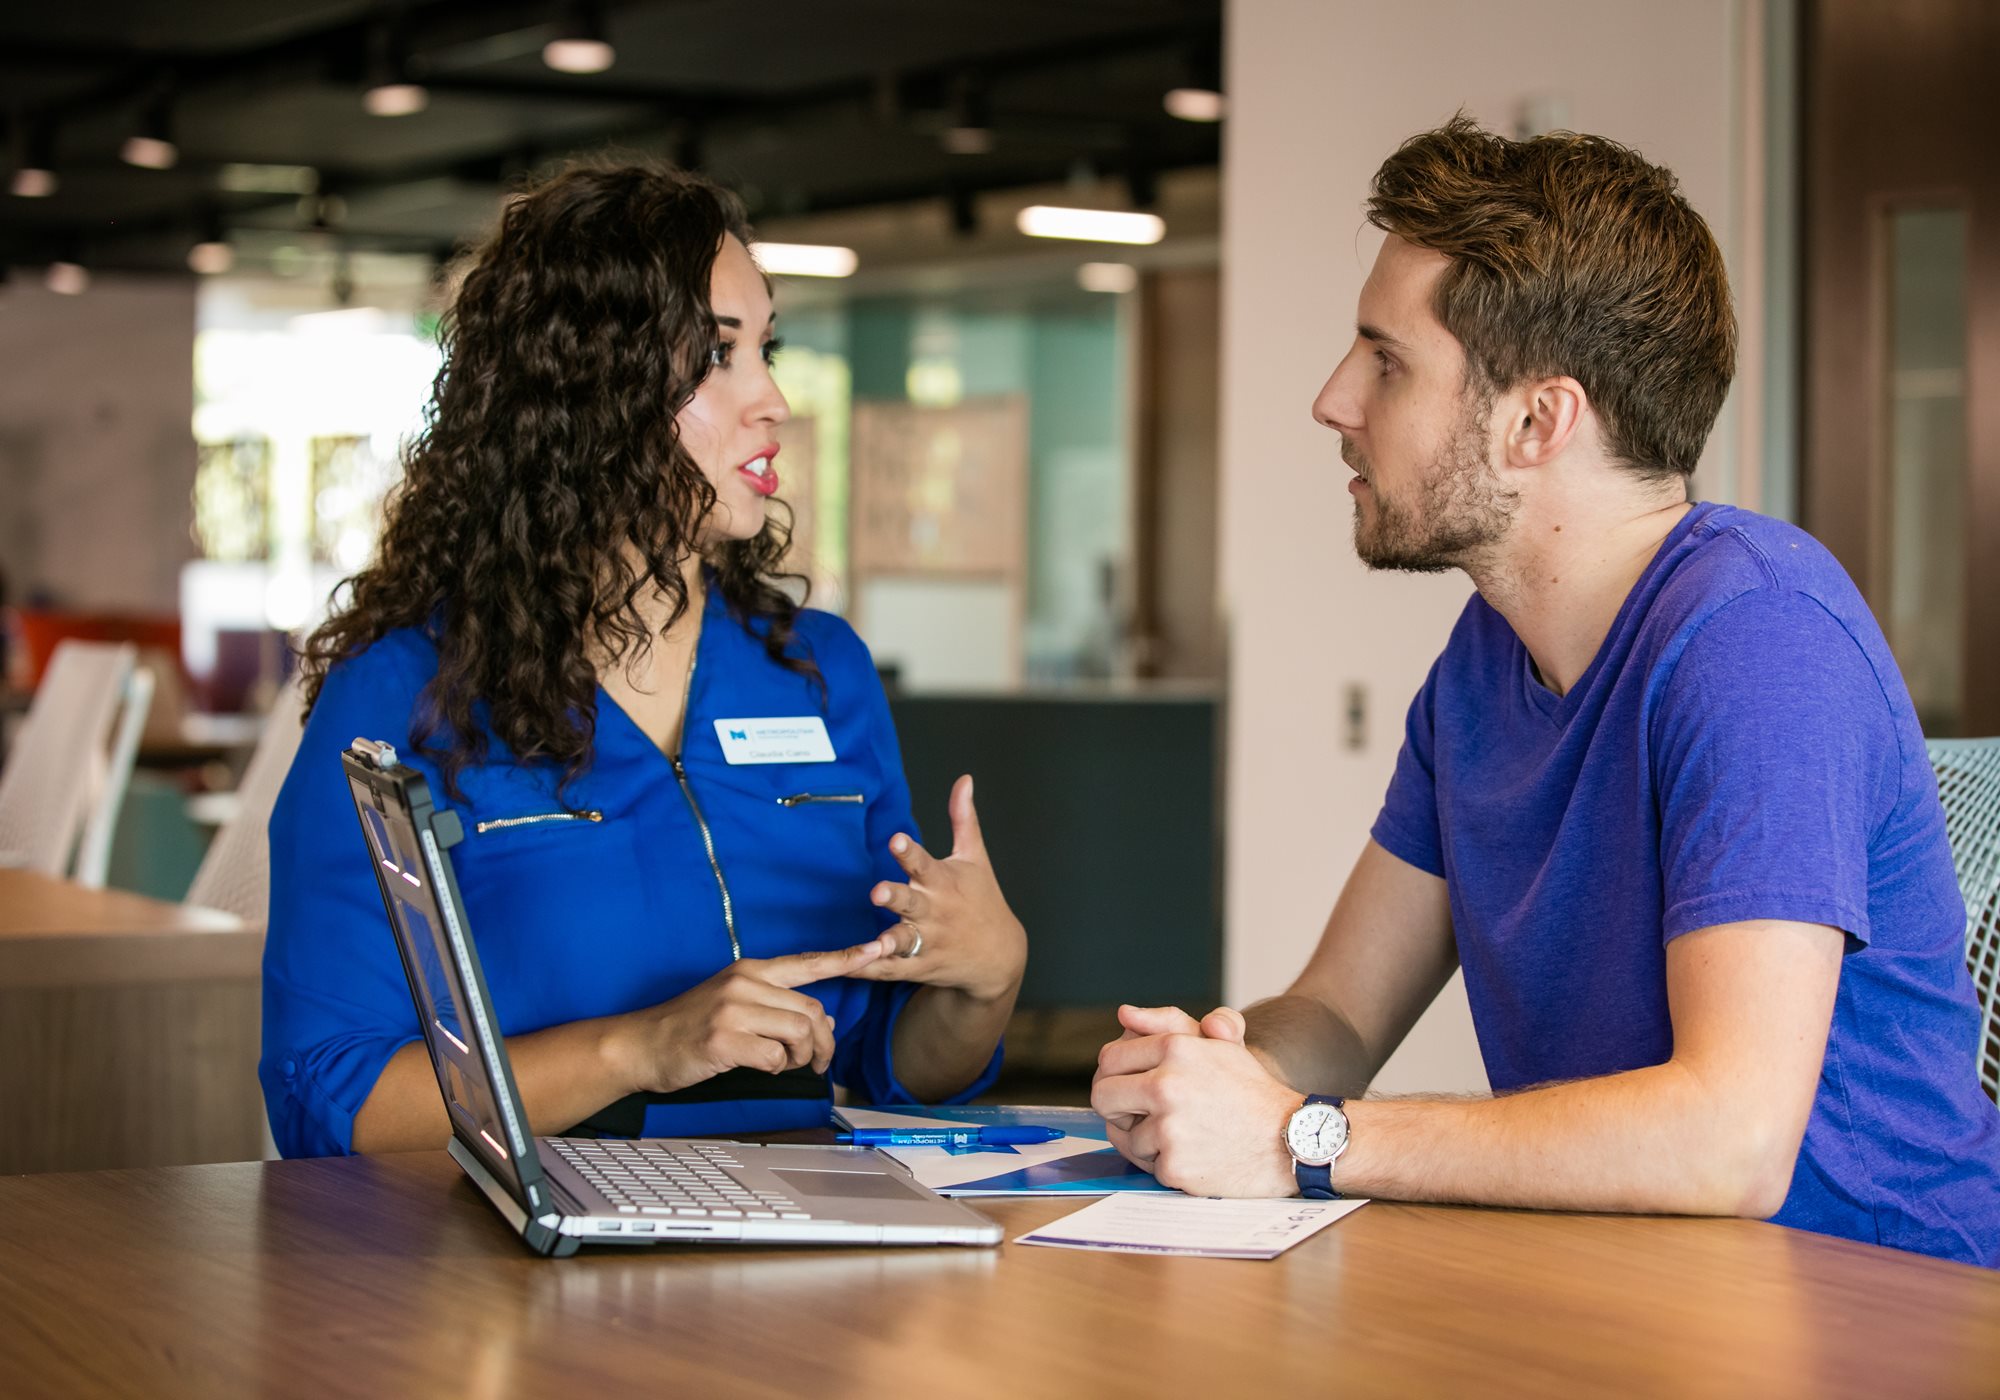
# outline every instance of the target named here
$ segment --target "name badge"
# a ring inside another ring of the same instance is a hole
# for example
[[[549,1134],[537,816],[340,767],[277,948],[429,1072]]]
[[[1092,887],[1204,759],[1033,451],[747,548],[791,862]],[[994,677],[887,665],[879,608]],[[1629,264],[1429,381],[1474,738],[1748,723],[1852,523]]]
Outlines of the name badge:
[[[775,718],[719,719],[713,722],[726,760],[731,765],[832,762],[836,756],[823,720],[817,716]]]

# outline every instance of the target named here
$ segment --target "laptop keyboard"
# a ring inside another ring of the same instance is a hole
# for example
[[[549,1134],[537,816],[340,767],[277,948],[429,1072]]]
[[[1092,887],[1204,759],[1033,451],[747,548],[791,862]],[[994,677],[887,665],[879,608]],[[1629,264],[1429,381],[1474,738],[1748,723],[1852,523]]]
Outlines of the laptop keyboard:
[[[679,1217],[805,1220],[811,1215],[783,1192],[745,1186],[728,1174],[728,1168],[741,1166],[725,1144],[671,1143],[644,1140],[551,1138],[544,1141],[621,1215],[645,1217]]]

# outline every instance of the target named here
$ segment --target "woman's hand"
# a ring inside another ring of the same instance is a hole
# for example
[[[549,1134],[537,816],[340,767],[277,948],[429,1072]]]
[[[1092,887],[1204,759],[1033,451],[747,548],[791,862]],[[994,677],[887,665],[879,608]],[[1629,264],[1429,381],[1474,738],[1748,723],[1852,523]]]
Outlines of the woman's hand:
[[[616,1018],[610,1053],[626,1092],[670,1092],[703,1081],[732,1068],[745,1067],[776,1073],[809,1065],[824,1074],[834,1054],[834,1023],[819,1001],[795,988],[837,977],[853,976],[894,950],[887,935],[840,951],[806,953],[767,959],[740,959],[686,992],[662,1004]]]
[[[873,903],[896,912],[903,919],[883,936],[893,941],[893,956],[879,958],[851,974],[865,980],[916,982],[952,988],[985,1001],[1010,1000],[1019,987],[1027,955],[1027,934],[1002,895],[985,849],[973,798],[973,779],[967,774],[956,781],[948,804],[953,832],[953,853],[944,859],[935,858],[905,833],[895,834],[889,850],[909,877],[909,884],[879,883],[870,894]]]

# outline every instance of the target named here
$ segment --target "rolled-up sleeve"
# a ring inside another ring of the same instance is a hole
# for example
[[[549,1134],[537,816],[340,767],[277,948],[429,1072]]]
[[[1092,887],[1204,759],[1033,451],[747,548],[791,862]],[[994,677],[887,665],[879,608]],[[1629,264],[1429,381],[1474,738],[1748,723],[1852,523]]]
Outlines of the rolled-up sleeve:
[[[394,1051],[420,1037],[414,1008],[338,758],[356,736],[384,739],[406,748],[413,699],[422,683],[395,656],[371,651],[332,670],[308,721],[270,822],[270,906],[264,959],[262,1048],[259,1073],[275,1143],[286,1158],[351,1153],[353,1121]]]

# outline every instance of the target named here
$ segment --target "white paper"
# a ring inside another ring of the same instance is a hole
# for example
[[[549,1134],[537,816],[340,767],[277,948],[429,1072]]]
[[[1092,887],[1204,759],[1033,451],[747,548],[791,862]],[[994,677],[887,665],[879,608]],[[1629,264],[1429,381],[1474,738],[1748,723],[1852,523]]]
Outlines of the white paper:
[[[1258,1260],[1270,1260],[1367,1203],[1363,1200],[1254,1199],[1230,1200],[1172,1195],[1123,1195],[1107,1197],[1015,1239],[1014,1243],[1124,1252]]]

